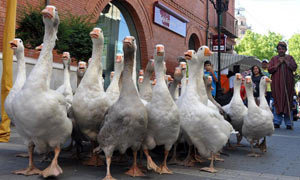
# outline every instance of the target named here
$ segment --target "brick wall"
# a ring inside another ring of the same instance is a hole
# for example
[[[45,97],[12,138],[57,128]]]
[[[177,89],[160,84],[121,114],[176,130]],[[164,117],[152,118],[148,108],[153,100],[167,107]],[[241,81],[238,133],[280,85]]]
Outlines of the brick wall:
[[[187,36],[183,37],[179,35],[153,23],[153,5],[157,0],[116,0],[122,3],[131,13],[137,29],[140,42],[142,65],[143,69],[146,66],[148,59],[152,58],[154,45],[159,43],[165,45],[166,53],[166,61],[168,69],[168,74],[173,73],[174,69],[177,64],[176,58],[183,55],[183,52],[188,49],[188,41],[192,34],[195,34],[200,41],[195,44],[202,45],[206,44],[206,32],[207,24],[206,0],[158,0],[170,8],[174,11],[188,19],[190,21],[187,25]],[[77,15],[91,14],[95,16],[94,20],[97,20],[99,15],[102,10],[110,0],[50,0],[50,4],[57,7],[60,15],[67,11],[69,11]],[[209,34],[216,34],[215,25],[217,21],[217,17],[214,8],[209,1],[209,19],[210,25],[209,30]],[[2,51],[3,29],[5,12],[6,0],[2,0],[0,3],[0,39],[1,43],[0,47],[0,51]],[[44,4],[45,0],[30,0],[30,4],[34,6],[39,6]],[[229,12],[234,14],[234,0],[231,0],[229,6]],[[18,9],[19,9],[26,4],[28,0],[18,0]],[[28,52],[27,55],[35,57],[36,54]],[[235,41],[229,41],[233,43]]]

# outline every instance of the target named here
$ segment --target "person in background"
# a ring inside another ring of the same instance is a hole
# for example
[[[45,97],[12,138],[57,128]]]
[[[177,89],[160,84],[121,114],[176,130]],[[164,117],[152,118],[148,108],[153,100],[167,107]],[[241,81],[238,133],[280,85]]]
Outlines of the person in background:
[[[231,92],[233,93],[234,82],[235,74],[236,73],[234,73],[231,71],[230,70],[228,74],[229,82],[229,87]]]
[[[217,74],[213,69],[213,67],[210,61],[208,60],[206,61],[205,61],[204,65],[205,71],[205,75],[208,75],[213,77],[212,80],[213,80],[212,83],[213,90],[210,92],[212,92],[212,96],[215,97],[216,95],[216,84],[218,81]]]
[[[292,116],[293,96],[295,93],[294,84],[295,86],[294,79],[294,73],[297,68],[297,64],[292,56],[286,54],[287,48],[287,44],[284,42],[278,42],[277,49],[278,55],[273,57],[270,61],[268,69],[269,72],[272,76],[272,82],[271,86],[272,94],[274,101],[274,128],[280,128],[283,118],[285,122],[286,128],[290,130],[293,129],[292,124],[292,120],[291,122]]]
[[[259,88],[260,80],[263,75],[260,68],[256,65],[252,66],[251,70],[252,74],[252,78],[251,76],[253,82],[254,88],[254,96],[256,104],[259,105]]]
[[[246,97],[247,99],[245,86],[244,84],[245,80],[246,79],[242,78],[241,88],[240,89],[240,94],[243,102],[247,107],[247,102]]]
[[[262,62],[262,72],[264,76],[266,76],[271,79],[271,75],[268,71],[269,61],[267,59],[263,59]],[[270,82],[267,86],[266,93],[266,99],[268,103],[269,107],[270,105],[270,101],[272,97],[271,89],[271,85]]]

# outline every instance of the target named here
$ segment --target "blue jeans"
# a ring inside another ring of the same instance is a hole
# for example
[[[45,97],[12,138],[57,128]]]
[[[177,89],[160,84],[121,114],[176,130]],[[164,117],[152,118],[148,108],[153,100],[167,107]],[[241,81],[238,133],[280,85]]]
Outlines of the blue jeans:
[[[285,114],[278,114],[277,115],[276,110],[274,106],[273,109],[274,121],[273,119],[274,124],[279,125],[281,125],[283,119],[284,121],[286,126],[292,126],[292,123],[290,119],[290,116],[289,116]],[[292,110],[291,112],[291,118],[292,116]]]

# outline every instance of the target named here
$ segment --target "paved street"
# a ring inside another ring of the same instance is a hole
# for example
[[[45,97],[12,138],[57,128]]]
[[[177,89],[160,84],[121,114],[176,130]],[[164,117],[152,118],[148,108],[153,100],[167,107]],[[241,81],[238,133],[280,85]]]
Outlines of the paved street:
[[[250,150],[249,144],[244,139],[241,143],[247,146],[238,148],[237,150],[224,150],[224,152],[230,156],[222,156],[225,160],[225,162],[216,162],[215,164],[219,172],[215,174],[212,174],[199,171],[199,168],[209,165],[209,162],[200,164],[193,168],[189,168],[178,166],[169,166],[170,169],[174,171],[174,175],[159,175],[152,172],[148,172],[146,177],[138,178],[132,178],[123,174],[131,164],[121,165],[112,164],[111,169],[113,176],[119,180],[128,179],[144,180],[149,179],[178,179],[190,180],[203,179],[208,180],[225,179],[238,180],[236,179],[247,180],[259,179],[266,180],[280,179],[285,180],[300,180],[300,151],[300,123],[296,122],[294,131],[286,130],[282,124],[281,129],[276,129],[275,133],[272,137],[267,139],[268,151],[261,158],[246,157]],[[13,129],[12,137],[10,143],[0,143],[0,180],[28,180],[43,179],[39,176],[34,176],[28,177],[15,175],[11,174],[11,171],[27,167],[28,159],[15,157],[15,154],[26,152],[26,148],[22,143],[21,139]],[[66,180],[72,179],[73,180],[82,179],[91,180],[102,179],[105,175],[106,171],[106,167],[86,167],[81,165],[79,161],[70,159],[70,154],[63,152],[59,160],[60,165],[64,171],[64,174],[57,179]],[[35,157],[35,164],[41,169],[45,168],[50,162],[39,162],[40,156]],[[155,158],[155,160],[159,165],[160,160]],[[235,142],[235,137],[232,137],[232,142]]]

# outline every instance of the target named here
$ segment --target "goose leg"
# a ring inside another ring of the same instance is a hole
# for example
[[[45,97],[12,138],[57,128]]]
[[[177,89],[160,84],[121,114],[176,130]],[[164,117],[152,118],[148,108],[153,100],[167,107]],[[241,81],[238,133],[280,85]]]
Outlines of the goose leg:
[[[193,147],[194,146],[190,145],[188,150],[188,154],[184,161],[183,160],[182,165],[186,166],[187,167],[194,167],[195,165],[195,161],[192,156],[192,151]]]
[[[137,162],[137,151],[133,151],[133,155],[134,159],[132,167],[124,174],[126,174],[133,177],[140,176],[145,176],[139,168],[138,169]]]
[[[266,137],[264,137],[263,142],[260,144],[260,148],[261,152],[267,152],[266,139]]]
[[[83,165],[92,166],[100,166],[104,165],[104,163],[100,157],[94,152],[93,153],[93,149],[96,147],[96,143],[92,143],[92,149],[91,156],[88,160],[83,162]]]
[[[252,139],[250,143],[251,149],[251,153],[246,156],[253,157],[259,157],[260,155],[255,153],[254,150],[253,145],[253,141]]]
[[[178,162],[176,155],[177,155],[177,147],[178,143],[175,143],[174,146],[172,157],[168,162],[168,164],[179,164],[179,160]]]
[[[60,147],[56,147],[54,150],[55,154],[53,159],[50,165],[46,169],[42,171],[42,174],[43,178],[46,178],[50,176],[54,176],[56,177],[61,174],[63,173],[63,172],[59,165],[58,164],[58,157],[60,153],[61,149]]]
[[[159,173],[159,168],[155,163],[155,161],[154,163],[150,155],[149,154],[148,150],[146,149],[145,148],[144,152],[147,158],[147,169],[150,170],[151,169],[158,173]]]
[[[197,162],[201,163],[205,162],[205,160],[201,158],[201,157],[198,152],[196,148],[194,146],[194,158],[196,161]]]
[[[214,159],[215,161],[219,161],[224,162],[224,159],[222,158],[220,158],[220,153],[216,153],[215,155],[214,153]],[[211,160],[211,158],[207,158],[210,160]]]
[[[200,169],[202,171],[204,171],[212,173],[216,173],[217,171],[214,167],[214,163],[213,165],[214,159],[214,155],[211,151],[211,162],[209,167],[205,167]]]
[[[159,171],[160,174],[173,174],[173,172],[172,171],[168,169],[167,164],[167,159],[169,152],[168,150],[165,150],[164,156],[164,160],[162,165],[160,166]]]
[[[106,157],[107,171],[106,177],[102,180],[116,180],[116,179],[112,177],[110,171],[111,157]]]
[[[34,145],[32,144],[33,145],[29,145],[28,147],[29,163],[28,168],[21,170],[17,170],[12,172],[13,174],[24,175],[28,176],[33,175],[37,175],[41,174],[41,171],[35,167],[34,163],[33,162],[33,157]]]
[[[245,146],[239,143],[242,141],[243,136],[239,133],[240,134],[236,134],[237,142],[236,146],[239,147],[243,147]]]

